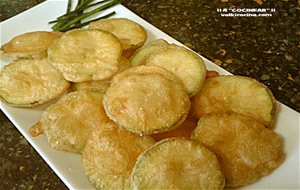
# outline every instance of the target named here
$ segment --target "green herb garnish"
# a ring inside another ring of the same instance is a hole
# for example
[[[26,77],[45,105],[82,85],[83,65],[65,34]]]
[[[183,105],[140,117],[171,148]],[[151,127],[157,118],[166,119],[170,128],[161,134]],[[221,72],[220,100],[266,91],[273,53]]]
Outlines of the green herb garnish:
[[[93,4],[94,0],[78,0],[78,1],[74,9],[75,10],[71,10],[73,0],[68,0],[68,2],[67,9],[65,14],[60,16],[55,20],[54,21],[50,21],[49,24],[54,24],[52,27],[53,31],[59,31],[64,32],[72,29],[79,28],[80,28],[87,25],[92,22],[102,19],[110,17],[114,15],[115,11],[109,13],[103,16],[99,17],[95,19],[84,22],[82,22],[82,20],[93,15],[109,8],[119,3],[119,0],[104,0],[94,3]],[[89,11],[86,10],[89,9]]]

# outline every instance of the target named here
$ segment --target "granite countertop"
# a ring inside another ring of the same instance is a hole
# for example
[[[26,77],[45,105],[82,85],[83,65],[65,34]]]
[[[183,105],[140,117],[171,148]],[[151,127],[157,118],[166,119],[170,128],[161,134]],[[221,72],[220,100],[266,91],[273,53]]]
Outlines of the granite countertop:
[[[242,0],[216,0],[212,1],[208,0],[197,1],[191,0],[125,0],[121,3],[149,22],[163,31],[230,72],[234,74],[253,77],[268,86],[274,94],[277,100],[297,111],[300,112],[300,13],[300,1],[283,0],[273,1],[255,0],[246,2]],[[54,173],[1,111],[0,118],[0,189],[67,189],[63,183]],[[2,21],[30,8],[44,0],[1,0],[0,5],[1,9],[0,16]],[[267,11],[273,16],[255,17],[225,17],[220,15],[230,8],[268,8]]]

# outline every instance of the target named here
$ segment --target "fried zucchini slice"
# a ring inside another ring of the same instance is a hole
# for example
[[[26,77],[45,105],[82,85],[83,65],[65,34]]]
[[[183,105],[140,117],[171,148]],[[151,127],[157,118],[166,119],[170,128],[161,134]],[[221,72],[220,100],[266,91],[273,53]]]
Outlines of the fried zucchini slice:
[[[270,90],[265,86],[254,79],[246,77],[238,76],[217,76],[207,79],[205,82],[199,93],[194,97],[192,105],[192,109],[193,115],[197,118],[209,113],[216,113],[221,112],[232,111],[246,115],[250,116],[258,120],[268,127],[273,127],[274,116],[276,108],[276,104],[275,99]]]
[[[111,81],[113,83],[117,83],[121,81],[125,78],[131,75],[138,74],[145,74],[147,75],[155,73],[162,75],[163,75],[173,81],[175,81],[183,87],[183,83],[172,73],[161,67],[157,66],[150,66],[142,65],[140,66],[128,69],[125,71],[119,74],[114,76]]]
[[[105,113],[102,103],[103,98],[103,94],[86,90],[79,90],[81,91],[70,92],[57,102],[53,104],[44,110],[41,118],[39,122],[33,126],[30,130],[30,134],[33,136],[38,136],[41,132],[45,134],[51,147],[55,149],[71,152],[80,153],[84,147],[88,139],[91,135],[93,131],[101,130],[105,124],[109,120]]]
[[[139,154],[140,154],[146,149],[154,144],[156,142],[149,136],[140,136],[123,129],[114,123],[109,123],[105,125],[105,130],[99,130],[94,132],[91,137],[88,141],[82,153],[82,162],[86,175],[93,186],[98,189],[130,189],[130,175],[133,167]]]
[[[202,143],[216,154],[219,160],[223,172],[224,172],[226,184],[227,187],[237,187],[255,182],[260,178],[269,174],[283,162],[284,156],[282,145],[280,137],[272,130],[264,127],[264,125],[250,117],[245,116],[234,112],[228,113],[218,113],[205,115],[200,118],[197,126],[192,134],[192,138]]]
[[[205,79],[206,73],[206,68],[202,58],[197,55],[191,51],[183,47],[172,44],[158,51],[151,53],[144,63],[147,65],[153,65],[160,66],[172,72],[181,79],[184,85],[186,90],[190,97],[194,96],[200,89]]]
[[[132,189],[212,189],[221,190],[224,186],[224,177],[222,173],[217,159],[214,153],[201,144],[189,139],[181,137],[175,137],[160,141],[148,149],[139,156],[132,172]]]
[[[58,32],[36,31],[34,32],[30,32],[19,35],[10,40],[10,41],[2,46],[1,49],[5,55],[20,58],[46,58],[47,56],[47,50],[54,40],[60,38],[63,33],[59,32]]]
[[[82,82],[76,83],[72,83],[72,89],[75,90],[80,90],[84,89],[101,92],[102,93],[104,93],[110,85],[111,79],[110,77],[109,79],[94,81]],[[118,73],[121,72],[126,69],[130,67],[131,67],[130,61],[127,58],[123,57],[122,57],[120,62],[119,64],[119,68]]]
[[[72,89],[73,91],[82,90],[87,90],[96,91],[101,93],[105,93],[105,91],[109,88],[110,84],[110,79],[104,79],[106,80],[92,81],[82,82],[76,83],[72,83]]]
[[[65,80],[61,74],[54,67],[48,63],[46,59],[19,59],[7,65],[1,70],[0,75],[0,98],[8,104],[12,106],[21,107],[32,107],[43,104],[58,97],[64,93],[70,86],[69,82]]]
[[[161,39],[156,40],[152,41],[140,48],[132,55],[131,60],[131,64],[134,66],[142,65],[144,64],[146,59],[148,58],[150,54],[163,48],[164,46],[165,48],[168,44],[165,40]]]
[[[144,47],[146,47],[154,45],[168,45],[169,44],[166,40],[162,39],[158,39],[151,41],[144,45]]]
[[[144,44],[147,38],[147,33],[145,29],[139,24],[133,21],[126,18],[107,18],[109,19],[104,19],[90,23],[89,27],[87,28],[92,29],[101,29],[110,32],[119,38],[122,45],[123,51],[123,55],[125,55],[125,57],[129,57],[133,52]]]
[[[116,74],[118,70],[118,64],[120,60],[122,52],[121,44],[117,38],[113,35],[105,31],[99,30],[90,30],[76,29],[67,32],[59,39],[52,43],[48,50],[48,59],[51,64],[59,70],[68,81],[75,82],[80,82],[96,80],[101,80],[109,78]]]
[[[161,132],[173,129],[177,127],[185,120],[190,108],[190,101],[188,96],[186,93],[180,80],[170,72],[162,68],[155,66],[140,66],[128,69],[123,72],[118,74],[113,78],[110,86],[107,90],[104,97],[104,105],[106,113],[110,118],[130,131],[137,133],[150,134]]]
[[[172,130],[161,133],[159,133],[151,135],[156,141],[159,141],[163,139],[174,137],[185,137],[189,138],[190,137],[192,132],[197,125],[197,122],[193,121],[189,119],[186,119],[180,126]]]

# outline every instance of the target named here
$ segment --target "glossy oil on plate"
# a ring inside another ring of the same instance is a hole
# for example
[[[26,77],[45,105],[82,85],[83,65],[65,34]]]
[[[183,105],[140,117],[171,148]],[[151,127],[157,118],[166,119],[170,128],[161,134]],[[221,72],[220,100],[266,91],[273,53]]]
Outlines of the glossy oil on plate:
[[[16,108],[10,107],[0,102],[0,108],[17,128],[25,137],[54,171],[70,189],[94,189],[89,183],[87,178],[84,174],[80,159],[80,155],[56,150],[50,147],[44,135],[34,138],[30,136],[28,131],[30,127],[38,121],[43,111],[49,104],[41,106],[37,108],[30,109],[24,108]],[[278,108],[279,108],[275,131],[281,135],[283,139],[286,158],[284,162],[272,173],[253,184],[240,188],[241,189],[300,189],[299,160],[299,142],[300,114],[284,105],[278,102]],[[43,3],[17,16],[0,23],[1,31],[1,44],[6,43],[15,36],[26,32],[35,31],[51,31],[51,27],[48,22],[65,13],[67,1],[59,0],[51,0]],[[170,43],[174,43],[179,45],[183,45],[145,21],[122,5],[117,5],[106,11],[106,13],[114,10],[117,14],[113,17],[125,17],[131,19],[140,24],[148,31],[148,41],[160,38],[164,39]],[[208,69],[217,71],[221,74],[226,75],[231,74],[203,57],[202,56]],[[7,58],[1,56],[0,68],[9,63]]]

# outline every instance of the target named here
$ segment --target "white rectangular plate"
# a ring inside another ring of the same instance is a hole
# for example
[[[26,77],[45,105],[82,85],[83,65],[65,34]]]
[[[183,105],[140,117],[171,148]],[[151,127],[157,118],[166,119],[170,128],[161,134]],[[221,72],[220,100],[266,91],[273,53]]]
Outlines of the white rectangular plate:
[[[43,110],[47,105],[37,108],[31,109],[10,107],[0,102],[0,108],[7,116],[16,127],[25,137],[54,171],[70,189],[93,189],[83,171],[80,160],[80,155],[56,150],[52,149],[47,142],[46,137],[42,135],[34,138],[29,135],[28,131],[30,127],[38,121]],[[300,114],[293,110],[278,102],[279,111],[275,131],[281,135],[283,139],[286,158],[282,165],[269,175],[264,177],[254,184],[246,186],[240,189],[300,189],[299,162],[299,132]],[[48,21],[53,20],[64,13],[66,9],[66,1],[60,0],[49,0],[17,16],[0,23],[1,31],[1,44],[6,43],[15,36],[26,32],[33,31],[44,30],[51,31]],[[169,43],[182,44],[164,33],[145,21],[122,5],[118,5],[107,11],[115,10],[117,13],[115,17],[125,17],[131,19],[140,24],[148,31],[148,41],[160,38],[166,39]],[[226,75],[231,74],[213,63],[202,56],[208,69],[217,71],[222,74]],[[9,63],[6,58],[1,57],[0,68]]]

